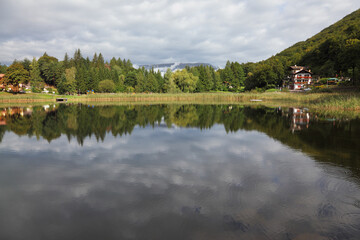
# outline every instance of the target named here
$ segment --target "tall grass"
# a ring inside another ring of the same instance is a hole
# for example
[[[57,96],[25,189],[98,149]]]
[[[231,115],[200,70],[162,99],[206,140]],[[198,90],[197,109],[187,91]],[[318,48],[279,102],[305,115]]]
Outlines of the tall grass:
[[[98,94],[65,96],[44,94],[16,94],[16,95],[0,92],[0,102],[7,103],[56,102],[56,98],[68,98],[68,102],[121,102],[154,103],[185,103],[218,104],[250,104],[252,99],[263,100],[256,104],[267,105],[290,106],[306,107],[316,109],[360,111],[360,93],[356,92],[322,93],[302,93],[280,92],[272,92],[258,93],[254,92],[238,93],[191,93],[169,94],[128,94],[124,93],[108,94]]]

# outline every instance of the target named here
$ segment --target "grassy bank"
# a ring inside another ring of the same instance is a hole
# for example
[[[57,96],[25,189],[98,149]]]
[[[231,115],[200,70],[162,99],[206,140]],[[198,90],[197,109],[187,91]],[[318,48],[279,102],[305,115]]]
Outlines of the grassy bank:
[[[0,103],[4,104],[9,103],[40,103],[44,102],[48,103],[55,102],[57,98],[67,98],[69,102],[82,102],[87,103],[91,102],[134,103],[172,103],[227,104],[259,104],[267,106],[285,106],[307,107],[312,109],[329,110],[338,110],[360,112],[360,93],[356,92],[322,93],[305,93],[277,92],[255,93],[220,93],[164,94],[128,94],[124,93],[110,94],[99,94],[66,96],[43,94],[12,94],[0,92]],[[251,101],[254,99],[262,101],[255,103]]]

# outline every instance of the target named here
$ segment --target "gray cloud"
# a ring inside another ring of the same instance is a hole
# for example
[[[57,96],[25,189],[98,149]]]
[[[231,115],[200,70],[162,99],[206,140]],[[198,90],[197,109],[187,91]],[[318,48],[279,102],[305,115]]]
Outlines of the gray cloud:
[[[335,0],[324,1],[318,0],[293,1],[278,0],[272,1],[258,0],[254,1],[246,0],[239,1],[227,0],[222,1],[210,0],[192,1],[188,0],[178,1],[165,0],[149,1],[138,0],[132,1],[117,1],[113,0],[101,1],[51,1],[5,0],[0,3],[1,12],[0,19],[0,62],[8,63],[15,59],[38,57],[45,51],[61,60],[66,52],[72,54],[76,48],[80,48],[85,56],[92,56],[94,52],[102,52],[105,58],[118,57],[129,58],[135,63],[158,63],[172,61],[195,62],[207,62],[222,66],[227,59],[241,62],[262,60],[299,41],[306,39],[360,7],[360,2],[353,0],[344,0],[340,2]]]

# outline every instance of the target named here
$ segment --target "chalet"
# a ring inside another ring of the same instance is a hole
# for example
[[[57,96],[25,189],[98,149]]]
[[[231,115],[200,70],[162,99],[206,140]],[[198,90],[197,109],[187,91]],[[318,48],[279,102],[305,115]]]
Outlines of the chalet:
[[[306,67],[300,66],[298,66],[294,65],[296,66],[292,66],[288,69],[290,70],[290,75],[288,78],[288,80],[287,85],[289,89],[296,90],[304,89],[307,86],[311,84],[312,80],[312,75],[311,70]]]

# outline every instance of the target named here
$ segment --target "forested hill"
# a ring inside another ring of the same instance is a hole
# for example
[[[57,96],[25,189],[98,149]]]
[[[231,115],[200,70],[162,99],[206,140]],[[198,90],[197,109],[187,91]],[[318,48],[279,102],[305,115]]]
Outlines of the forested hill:
[[[293,61],[294,63],[311,65],[312,68],[321,68],[326,62],[326,58],[329,57],[333,58],[340,53],[339,47],[346,47],[344,46],[339,46],[340,45],[350,39],[360,39],[360,8],[358,10],[348,15],[341,20],[330,26],[326,28],[319,33],[305,41],[300,42],[288,48],[276,55],[277,56],[282,56],[287,57]],[[329,55],[327,56],[321,56],[325,59],[313,59],[315,54]],[[335,68],[332,70],[336,70],[335,66],[330,66]],[[334,47],[334,43],[335,44],[339,45]],[[329,74],[333,73],[330,70]],[[335,60],[334,58],[329,60]],[[321,60],[320,62],[317,60]],[[325,66],[328,68],[329,66]]]
[[[343,19],[326,28],[319,33],[310,38],[305,41],[299,42],[264,61],[253,64],[249,63],[244,65],[246,73],[250,73],[246,82],[247,88],[262,87],[266,87],[280,84],[281,80],[286,74],[287,67],[291,65],[304,65],[310,67],[315,74],[323,77],[340,76],[344,76],[359,79],[360,57],[360,9],[343,18]],[[301,32],[301,25],[299,29]]]

